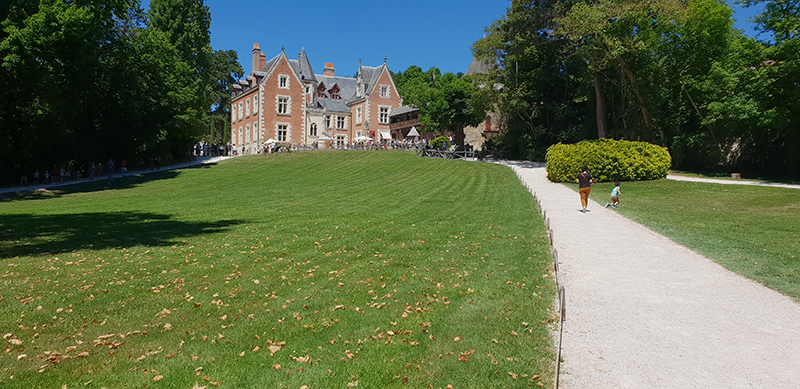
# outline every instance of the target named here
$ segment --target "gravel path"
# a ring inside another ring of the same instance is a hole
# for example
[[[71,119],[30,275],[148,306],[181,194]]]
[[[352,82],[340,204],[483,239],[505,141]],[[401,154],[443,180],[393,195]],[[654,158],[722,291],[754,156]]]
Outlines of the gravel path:
[[[800,388],[800,303],[725,269],[712,261],[591,201],[587,214],[580,212],[579,194],[568,187],[548,182],[544,167],[537,164],[508,162],[536,194],[551,223],[555,247],[559,253],[560,279],[566,290],[566,318],[564,325],[561,377],[561,388]]]

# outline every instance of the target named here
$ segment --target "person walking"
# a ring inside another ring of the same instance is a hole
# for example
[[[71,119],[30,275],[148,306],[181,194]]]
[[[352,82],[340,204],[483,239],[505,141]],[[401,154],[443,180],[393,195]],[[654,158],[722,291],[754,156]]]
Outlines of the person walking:
[[[588,166],[582,166],[581,171],[576,180],[579,186],[579,192],[581,200],[582,208],[582,212],[586,214],[587,208],[589,195],[591,190],[591,185],[593,182],[592,177],[588,170]]]

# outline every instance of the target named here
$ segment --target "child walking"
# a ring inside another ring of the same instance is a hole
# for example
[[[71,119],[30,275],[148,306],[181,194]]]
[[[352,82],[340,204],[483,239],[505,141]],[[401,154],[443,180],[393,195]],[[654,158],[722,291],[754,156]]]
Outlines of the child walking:
[[[615,186],[612,191],[610,199],[611,202],[606,204],[605,207],[606,208],[610,206],[614,208],[620,203],[619,196],[621,194],[620,189],[620,182],[616,181],[618,182],[614,182]]]

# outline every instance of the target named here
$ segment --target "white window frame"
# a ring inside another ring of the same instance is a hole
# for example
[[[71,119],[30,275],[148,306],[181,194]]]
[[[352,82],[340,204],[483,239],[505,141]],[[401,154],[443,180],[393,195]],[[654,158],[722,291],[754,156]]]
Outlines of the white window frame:
[[[318,128],[316,123],[312,123],[309,129],[309,136],[314,136],[314,137],[318,136]]]
[[[276,126],[276,140],[279,142],[287,142],[290,137],[289,128],[289,124],[287,123],[277,123]],[[284,132],[282,138],[281,134],[282,130]]]
[[[253,133],[252,138],[254,142],[258,140],[259,139],[258,128],[258,123],[253,123],[252,127],[252,131]]]
[[[343,116],[337,116],[336,119],[336,129],[344,129],[346,128],[345,117]]]
[[[363,111],[361,106],[357,107],[356,108],[356,124],[361,124],[363,120]]]
[[[249,98],[245,100],[246,112],[246,117],[248,117],[248,119],[251,115],[251,98],[250,100]]]
[[[239,127],[237,139],[239,145],[242,145],[243,143],[243,127]]]
[[[247,124],[245,127],[245,143],[249,143],[252,141],[251,134],[251,129],[250,124]]]
[[[324,118],[324,126],[326,129],[330,129],[331,127],[331,117],[330,115],[326,115]]]
[[[391,106],[379,106],[379,124],[389,124],[389,115],[391,110]],[[385,112],[385,116],[384,118],[384,114]]]
[[[258,112],[258,99],[259,99],[258,95],[255,95],[253,98],[253,112],[254,114]]]
[[[291,113],[291,97],[289,96],[285,96],[279,95],[277,96],[276,97],[276,111],[278,115],[290,115]],[[284,112],[281,112],[281,106],[282,101],[285,101],[285,105],[283,106]]]
[[[237,108],[236,104],[232,104],[231,109],[231,117],[232,123],[235,123],[237,119]]]
[[[238,105],[238,120],[242,120],[243,118],[243,112],[244,114],[243,106],[243,102],[240,101]]]
[[[383,98],[389,98],[390,96],[390,91],[389,85],[380,85],[381,89],[380,90],[380,97]]]
[[[290,87],[290,77],[287,75],[280,74],[278,78],[278,87],[281,89],[289,89]]]

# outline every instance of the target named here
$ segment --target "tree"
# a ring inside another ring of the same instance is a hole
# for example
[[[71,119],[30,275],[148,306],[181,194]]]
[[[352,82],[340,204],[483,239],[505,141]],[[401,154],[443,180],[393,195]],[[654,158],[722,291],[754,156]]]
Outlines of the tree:
[[[238,54],[233,50],[217,50],[212,53],[211,60],[211,78],[213,82],[211,90],[212,102],[211,112],[209,116],[209,121],[212,132],[206,141],[212,143],[225,142],[230,133],[231,122],[230,118],[231,108],[231,97],[232,87],[243,75],[244,71],[238,60]]]
[[[182,62],[187,65],[192,77],[189,83],[182,86],[180,94],[174,101],[180,108],[173,126],[168,150],[173,153],[185,152],[202,136],[213,99],[211,89],[213,69],[211,60],[212,54],[209,29],[211,18],[209,8],[204,5],[204,0],[153,0],[150,4],[150,28],[163,32],[168,41],[174,46]]]
[[[481,98],[472,79],[459,77],[451,73],[442,74],[438,68],[434,67],[425,72],[417,66],[412,65],[404,71],[393,74],[393,80],[399,92],[404,98],[404,103],[419,107],[421,124],[429,131],[439,132],[452,131],[455,135],[457,145],[464,147],[464,126],[477,126],[484,119],[489,105]]]
[[[586,63],[562,55],[569,42],[564,37],[554,33],[558,29],[557,18],[562,17],[569,9],[572,1],[543,0],[527,1],[513,0],[506,15],[486,29],[487,35],[472,46],[475,59],[498,65],[488,79],[501,87],[496,101],[500,112],[504,115],[507,129],[500,146],[510,158],[518,158],[542,160],[549,145],[558,142],[575,142],[587,136],[585,123],[588,94],[581,80],[585,73]]]
[[[485,118],[488,107],[477,99],[475,86],[469,79],[459,78],[449,72],[438,78],[434,90],[429,89],[424,101],[420,105],[420,123],[428,129],[435,129],[443,132],[450,131],[455,134],[455,144],[464,147],[464,126],[478,126]]]

